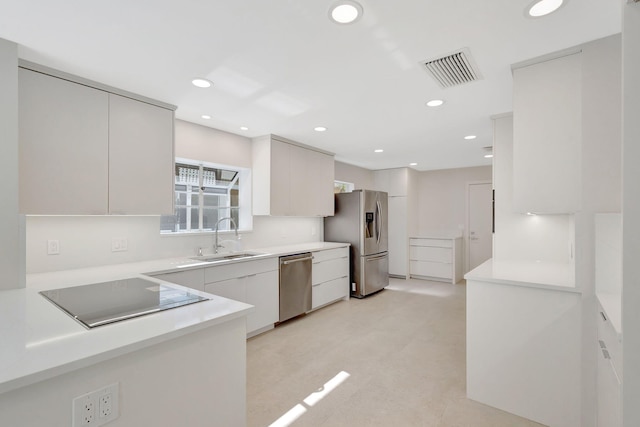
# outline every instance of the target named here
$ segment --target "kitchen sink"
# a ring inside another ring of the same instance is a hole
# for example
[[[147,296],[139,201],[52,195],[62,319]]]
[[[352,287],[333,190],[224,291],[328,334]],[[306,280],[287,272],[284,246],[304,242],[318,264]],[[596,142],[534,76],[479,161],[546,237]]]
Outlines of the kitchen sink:
[[[255,257],[265,255],[264,253],[256,252],[241,252],[239,253],[232,253],[224,254],[208,255],[190,258],[190,259],[203,262],[219,262],[229,260],[233,260],[237,259]]]

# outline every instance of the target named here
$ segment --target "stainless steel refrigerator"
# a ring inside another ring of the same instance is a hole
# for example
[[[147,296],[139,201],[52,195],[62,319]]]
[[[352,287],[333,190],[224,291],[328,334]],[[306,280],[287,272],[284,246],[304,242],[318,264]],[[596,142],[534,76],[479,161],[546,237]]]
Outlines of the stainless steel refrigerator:
[[[350,266],[351,296],[361,298],[381,290],[389,284],[388,269],[388,248],[387,223],[388,201],[387,193],[368,190],[354,190],[353,192],[335,194],[335,216],[324,218],[324,241],[350,243]]]

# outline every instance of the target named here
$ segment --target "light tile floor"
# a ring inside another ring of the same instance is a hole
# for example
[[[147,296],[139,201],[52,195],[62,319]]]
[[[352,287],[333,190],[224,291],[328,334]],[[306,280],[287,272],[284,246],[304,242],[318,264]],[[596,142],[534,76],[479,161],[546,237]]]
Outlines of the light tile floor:
[[[248,427],[320,426],[463,427],[532,427],[541,425],[467,399],[465,393],[465,286],[418,280],[391,279],[390,286],[383,291],[367,298],[339,302],[297,319],[285,323],[270,331],[249,340],[247,344]]]

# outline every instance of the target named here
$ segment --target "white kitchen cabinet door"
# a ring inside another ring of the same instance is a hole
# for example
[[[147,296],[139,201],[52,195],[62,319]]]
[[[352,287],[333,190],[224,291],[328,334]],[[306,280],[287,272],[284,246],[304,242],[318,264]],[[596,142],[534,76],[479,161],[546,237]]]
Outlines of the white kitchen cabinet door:
[[[204,290],[206,292],[215,295],[241,302],[246,302],[246,283],[244,278],[235,278],[206,284],[205,283]]]
[[[513,162],[513,205],[516,212],[524,213],[529,212],[555,214],[578,212],[581,205],[581,143],[582,137],[581,54],[577,53],[513,70],[514,88],[513,109],[514,127]]]
[[[264,136],[253,140],[252,150],[253,170],[253,215],[291,216],[324,216],[333,215],[334,156],[290,142],[282,141],[271,136]]]
[[[80,214],[106,214],[108,210],[108,96],[106,92],[29,70],[19,68],[19,150],[20,212],[26,214],[50,214],[57,215]]]
[[[117,214],[173,214],[174,182],[173,126],[174,112],[170,110],[114,94],[109,94],[109,212]]]
[[[279,320],[279,271],[272,271],[263,273],[252,275],[245,278],[246,292],[246,299],[244,302],[255,306],[254,311],[247,316],[247,334],[264,328],[273,327],[275,323]]]
[[[408,260],[407,253],[408,242],[407,229],[407,197],[388,197],[388,217],[387,221],[388,227],[389,274],[393,276],[406,277],[407,273],[407,264]]]
[[[374,184],[375,190],[387,192],[389,197],[404,196],[408,196],[408,179],[409,181],[408,172],[409,174],[408,168],[393,168],[395,169],[374,170]]]
[[[291,146],[291,210],[294,215],[301,216],[329,216],[334,214],[334,161],[333,156],[300,147]]]

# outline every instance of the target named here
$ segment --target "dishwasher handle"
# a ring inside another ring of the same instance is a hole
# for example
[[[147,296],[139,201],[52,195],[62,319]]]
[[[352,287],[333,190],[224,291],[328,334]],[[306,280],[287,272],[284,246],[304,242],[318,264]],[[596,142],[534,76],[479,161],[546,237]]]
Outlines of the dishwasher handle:
[[[298,262],[312,260],[313,258],[313,256],[310,257],[300,258],[298,258],[293,260],[281,261],[282,266],[283,265],[287,265]]]

